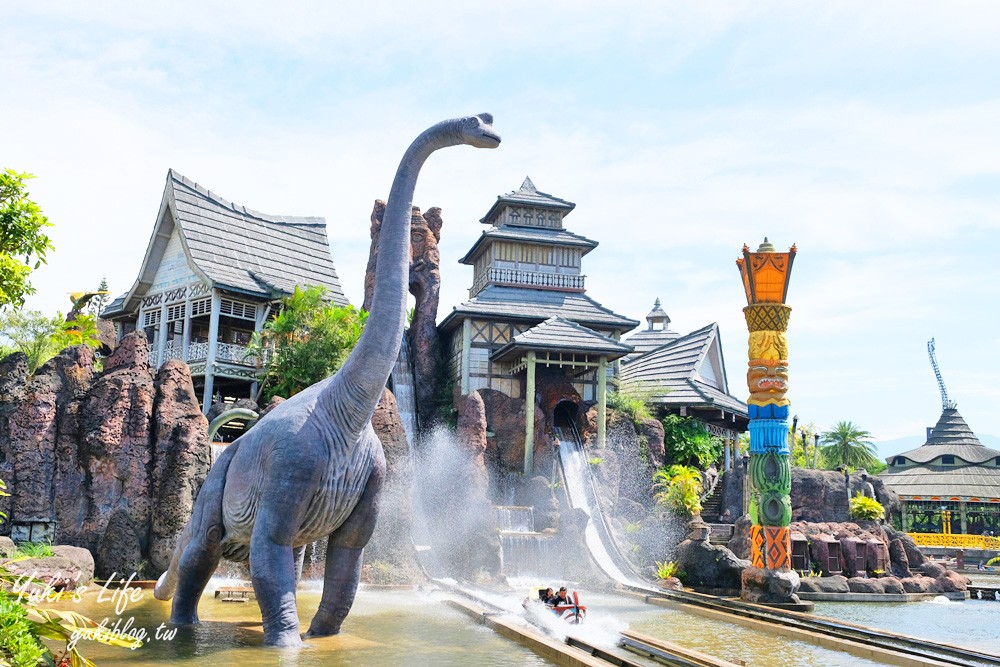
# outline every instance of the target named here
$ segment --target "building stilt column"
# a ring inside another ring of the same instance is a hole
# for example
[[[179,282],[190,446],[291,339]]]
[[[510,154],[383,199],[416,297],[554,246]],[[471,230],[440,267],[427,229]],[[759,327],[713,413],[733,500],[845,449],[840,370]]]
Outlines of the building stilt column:
[[[471,344],[472,337],[471,324],[471,320],[465,319],[463,323],[463,334],[461,364],[461,381],[460,390],[462,396],[468,395],[470,391]]]
[[[598,429],[598,446],[603,449],[606,445],[607,398],[607,356],[601,356],[599,362],[597,370]]]
[[[535,382],[536,352],[528,351],[526,355],[526,372],[525,413],[524,477],[532,475],[533,465],[534,427],[535,397]]]
[[[219,321],[221,306],[221,295],[217,290],[213,290],[208,335],[208,347],[205,370],[205,382],[203,400],[203,413],[207,414],[213,402],[214,380],[214,366],[218,344]]]
[[[960,530],[962,534],[968,534],[967,525],[967,504],[964,500],[959,503],[960,519]]]

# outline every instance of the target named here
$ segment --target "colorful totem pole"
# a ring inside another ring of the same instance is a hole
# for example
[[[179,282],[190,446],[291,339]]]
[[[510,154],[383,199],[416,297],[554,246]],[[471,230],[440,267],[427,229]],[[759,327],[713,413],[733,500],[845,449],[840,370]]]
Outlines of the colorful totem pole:
[[[789,526],[792,512],[790,499],[791,479],[788,421],[789,401],[786,397],[788,376],[788,359],[786,333],[791,308],[785,304],[790,273],[796,250],[794,244],[787,253],[778,253],[766,238],[755,253],[744,244],[743,258],[736,261],[742,276],[748,304],[743,310],[749,331],[749,358],[747,381],[750,394],[748,401],[750,443],[749,456],[751,539],[751,562],[755,568],[784,571],[791,568],[791,550]]]

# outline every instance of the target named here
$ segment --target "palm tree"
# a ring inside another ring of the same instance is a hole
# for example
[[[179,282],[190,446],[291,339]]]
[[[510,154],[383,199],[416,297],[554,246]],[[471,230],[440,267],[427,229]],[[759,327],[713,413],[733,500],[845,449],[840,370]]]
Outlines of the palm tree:
[[[821,444],[820,449],[827,467],[831,469],[843,466],[854,469],[875,467],[879,462],[874,445],[871,441],[872,434],[850,421],[840,421],[832,429],[821,434]]]

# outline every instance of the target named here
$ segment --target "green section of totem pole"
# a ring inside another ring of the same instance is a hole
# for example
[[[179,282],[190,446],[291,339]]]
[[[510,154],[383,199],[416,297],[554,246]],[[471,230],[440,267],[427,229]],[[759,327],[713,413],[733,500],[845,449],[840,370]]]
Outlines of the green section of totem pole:
[[[790,525],[792,512],[790,503],[791,477],[790,461],[787,455],[774,452],[766,452],[750,456],[749,471],[754,490],[753,494],[757,502],[756,513],[759,525],[784,527]]]

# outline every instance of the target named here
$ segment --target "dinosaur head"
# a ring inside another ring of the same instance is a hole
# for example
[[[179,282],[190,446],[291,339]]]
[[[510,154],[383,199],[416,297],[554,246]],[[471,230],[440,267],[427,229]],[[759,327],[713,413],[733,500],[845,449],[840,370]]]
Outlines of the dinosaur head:
[[[464,118],[459,123],[459,129],[463,143],[479,148],[495,148],[500,144],[501,138],[493,129],[492,125],[493,119],[492,115],[488,113],[482,113]]]

